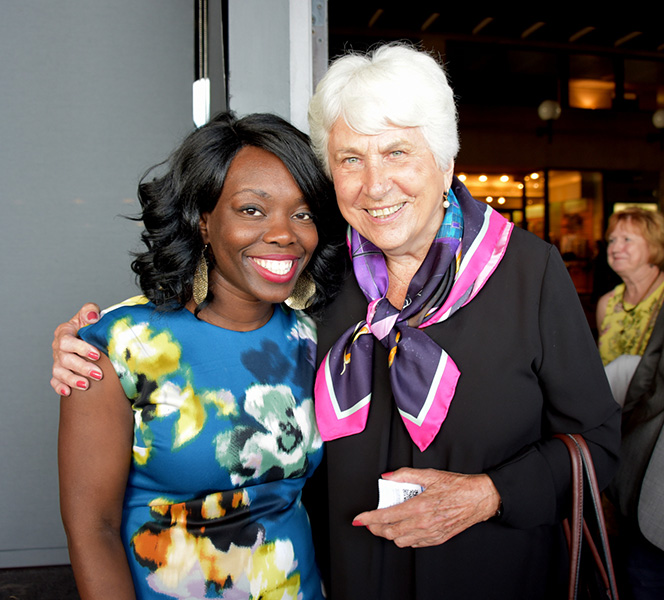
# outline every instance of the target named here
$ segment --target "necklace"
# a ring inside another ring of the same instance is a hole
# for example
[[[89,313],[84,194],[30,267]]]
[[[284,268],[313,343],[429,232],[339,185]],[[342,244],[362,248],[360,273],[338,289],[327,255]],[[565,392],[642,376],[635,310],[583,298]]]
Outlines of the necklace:
[[[625,291],[623,290],[623,296],[622,300],[623,310],[626,313],[630,313],[634,311],[640,304],[644,300],[648,297],[650,293],[654,288],[656,284],[660,277],[661,271],[658,270],[656,276],[650,285],[645,292],[640,298],[632,307],[628,309],[625,305],[624,295]]]

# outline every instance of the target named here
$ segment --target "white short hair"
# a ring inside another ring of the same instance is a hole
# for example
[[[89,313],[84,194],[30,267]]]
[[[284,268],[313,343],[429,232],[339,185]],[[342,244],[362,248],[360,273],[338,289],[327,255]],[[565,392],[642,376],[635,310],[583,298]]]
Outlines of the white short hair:
[[[330,172],[327,150],[329,134],[335,122],[341,117],[351,129],[362,134],[375,135],[393,127],[419,127],[440,169],[445,170],[455,158],[459,149],[456,108],[453,93],[442,66],[428,54],[400,43],[394,43],[381,46],[365,55],[351,53],[336,59],[318,85],[309,105],[310,133],[314,150],[329,176]]]

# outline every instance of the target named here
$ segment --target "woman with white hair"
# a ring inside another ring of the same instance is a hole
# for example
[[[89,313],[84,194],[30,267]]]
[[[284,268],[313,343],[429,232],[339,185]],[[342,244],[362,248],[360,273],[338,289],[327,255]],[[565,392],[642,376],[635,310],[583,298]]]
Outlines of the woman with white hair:
[[[348,241],[353,272],[319,329],[319,368],[316,385],[317,420],[326,446],[332,596],[336,598],[540,598],[559,593],[566,560],[560,522],[567,505],[570,476],[569,459],[564,444],[550,438],[556,432],[582,432],[592,450],[601,483],[606,486],[614,469],[619,441],[619,410],[613,399],[576,293],[556,249],[514,226],[485,204],[474,201],[452,172],[459,145],[453,93],[440,66],[427,54],[399,46],[384,46],[367,56],[344,56],[333,63],[310,102],[310,128],[314,148],[334,182],[338,205],[349,226]],[[425,491],[399,505],[376,510],[380,474],[385,480],[421,485]]]
[[[313,523],[319,561],[333,599],[544,598],[564,590],[566,558],[561,524],[569,498],[570,465],[565,445],[551,437],[557,432],[583,433],[593,454],[600,483],[605,486],[614,470],[619,442],[619,407],[614,403],[576,293],[555,248],[511,224],[488,206],[474,200],[453,174],[458,145],[454,99],[443,69],[429,55],[401,45],[387,45],[365,56],[349,55],[334,61],[309,104],[311,133],[315,151],[334,182],[339,207],[348,224],[348,279],[319,326],[319,368],[315,386],[317,419],[327,453],[309,509],[320,510]],[[88,374],[75,357],[63,352],[74,345],[64,333],[75,327],[62,329],[54,344],[57,361],[52,382],[58,391],[73,378],[67,367]],[[407,501],[389,507],[388,488]]]

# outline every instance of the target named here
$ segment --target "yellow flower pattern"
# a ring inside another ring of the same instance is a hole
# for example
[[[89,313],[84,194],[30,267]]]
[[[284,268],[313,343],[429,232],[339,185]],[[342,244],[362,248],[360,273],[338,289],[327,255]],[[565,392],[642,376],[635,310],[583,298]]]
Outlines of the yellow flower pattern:
[[[189,311],[161,312],[140,296],[105,311],[100,322],[82,329],[81,336],[108,354],[134,412],[134,436],[132,458],[123,514],[123,538],[138,598],[202,598],[322,600],[321,584],[313,558],[313,546],[308,518],[300,500],[301,487],[321,459],[322,441],[316,427],[312,396],[316,334],[314,322],[298,313],[277,308],[269,323],[255,332],[235,332],[219,329],[196,319]]]

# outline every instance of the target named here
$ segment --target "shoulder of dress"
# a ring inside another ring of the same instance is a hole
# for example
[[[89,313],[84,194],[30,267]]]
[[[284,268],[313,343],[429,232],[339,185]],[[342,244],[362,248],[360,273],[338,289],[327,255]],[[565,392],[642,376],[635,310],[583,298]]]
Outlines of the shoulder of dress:
[[[111,306],[101,311],[101,316],[110,313],[119,309],[125,307],[141,306],[149,304],[149,300],[145,296],[141,295],[137,295],[127,299],[121,302]]]
[[[79,333],[86,331],[91,332],[95,331],[100,332],[105,330],[119,323],[125,321],[128,316],[132,322],[137,319],[144,321],[146,320],[145,316],[141,316],[155,308],[145,296],[135,296],[107,308],[101,311],[99,320],[82,328]]]

